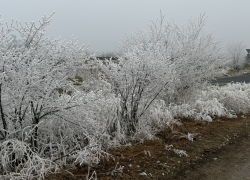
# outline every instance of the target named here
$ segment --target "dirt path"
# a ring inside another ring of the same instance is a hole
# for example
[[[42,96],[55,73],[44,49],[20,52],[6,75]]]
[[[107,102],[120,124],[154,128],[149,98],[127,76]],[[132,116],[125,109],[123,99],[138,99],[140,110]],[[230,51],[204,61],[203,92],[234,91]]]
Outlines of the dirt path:
[[[208,158],[206,163],[205,161],[204,164],[200,164],[184,176],[178,178],[178,179],[195,180],[221,180],[225,179],[230,180],[245,180],[250,179],[250,138],[248,137],[230,144],[219,152],[214,154],[215,155],[210,155],[209,160]]]

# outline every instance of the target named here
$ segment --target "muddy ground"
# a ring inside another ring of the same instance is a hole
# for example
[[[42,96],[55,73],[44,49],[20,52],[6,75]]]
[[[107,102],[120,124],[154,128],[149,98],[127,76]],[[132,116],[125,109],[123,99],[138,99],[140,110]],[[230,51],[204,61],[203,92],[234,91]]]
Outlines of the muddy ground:
[[[203,179],[250,179],[250,114],[244,115],[239,114],[237,118],[230,119],[225,117],[215,118],[212,123],[201,122],[188,119],[182,119],[183,125],[174,127],[174,132],[167,128],[157,134],[158,140],[150,141],[146,141],[142,144],[133,141],[131,146],[123,146],[108,152],[114,156],[112,158],[102,160],[99,165],[90,169],[90,174],[96,172],[98,179],[103,180],[136,179],[153,179],[157,180],[170,179],[188,180]],[[85,166],[77,166],[74,168],[62,170],[59,174],[50,175],[45,179],[49,180],[75,180],[86,179],[89,169]],[[194,134],[193,141],[189,141],[187,137],[188,133]],[[175,153],[179,150],[183,150],[186,153]],[[119,169],[120,165],[125,167]]]

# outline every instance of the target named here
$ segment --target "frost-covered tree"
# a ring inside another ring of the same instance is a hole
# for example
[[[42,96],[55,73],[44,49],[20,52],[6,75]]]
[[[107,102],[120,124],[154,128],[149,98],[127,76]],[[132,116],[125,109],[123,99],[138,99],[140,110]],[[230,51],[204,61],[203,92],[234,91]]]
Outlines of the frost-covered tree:
[[[221,65],[223,61],[221,57],[219,42],[211,34],[204,31],[203,28],[205,24],[205,17],[203,14],[197,21],[191,20],[182,27],[177,26],[174,22],[165,25],[163,21],[165,17],[161,16],[160,20],[151,23],[146,31],[140,30],[134,35],[126,37],[122,44],[119,47],[119,51],[123,53],[119,58],[119,63],[108,61],[103,66],[104,77],[111,83],[113,92],[121,99],[120,104],[121,109],[118,113],[120,118],[119,122],[128,134],[132,134],[136,132],[144,120],[140,120],[153,102],[157,99],[164,99],[167,104],[187,101],[195,90],[202,87],[209,79],[213,78],[214,74]]]
[[[227,50],[228,56],[232,62],[231,62],[233,69],[238,70],[239,70],[241,65],[243,62],[244,61],[240,62],[240,60],[244,60],[243,53],[244,49],[245,49],[243,44],[240,42],[236,43],[229,43],[227,47]]]

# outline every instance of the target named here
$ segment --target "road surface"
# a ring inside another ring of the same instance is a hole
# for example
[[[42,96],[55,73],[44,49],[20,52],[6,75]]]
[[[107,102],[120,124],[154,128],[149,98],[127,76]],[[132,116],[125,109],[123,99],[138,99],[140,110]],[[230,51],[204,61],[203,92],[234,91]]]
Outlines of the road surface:
[[[240,76],[232,77],[221,78],[214,80],[211,81],[211,83],[216,84],[216,83],[221,84],[229,83],[234,82],[241,82],[250,83],[250,75],[244,75]]]
[[[217,154],[215,154],[213,160],[205,163],[206,164],[201,165],[196,169],[190,172],[190,174],[187,174],[185,178],[180,178],[180,180],[235,180],[250,180],[250,137],[246,137],[238,142],[231,144],[224,150]]]

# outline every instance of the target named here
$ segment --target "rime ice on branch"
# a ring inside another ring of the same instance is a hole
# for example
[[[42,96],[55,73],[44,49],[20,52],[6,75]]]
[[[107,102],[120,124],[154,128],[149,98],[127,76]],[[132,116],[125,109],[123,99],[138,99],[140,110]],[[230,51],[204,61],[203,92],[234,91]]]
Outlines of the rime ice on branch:
[[[173,103],[181,103],[188,100],[195,94],[196,90],[202,88],[207,81],[212,78],[217,71],[219,67],[224,63],[220,52],[219,41],[213,38],[212,34],[204,32],[203,28],[205,24],[205,17],[203,14],[197,21],[191,20],[186,24],[181,27],[177,26],[174,22],[165,24],[163,16],[157,21],[151,23],[146,31],[140,30],[134,35],[126,37],[118,48],[121,55],[119,58],[119,63],[108,61],[101,67],[107,80],[111,83],[113,92],[121,99],[120,104],[121,109],[118,113],[119,118],[119,122],[126,132],[128,136],[135,134],[141,127],[147,117],[146,113],[155,100],[163,99],[167,105]]]

